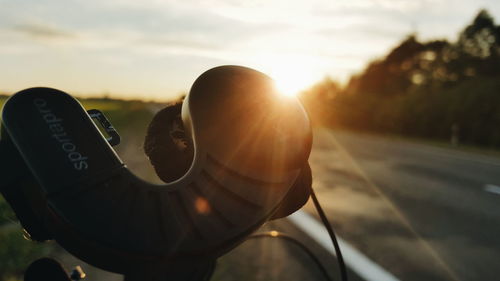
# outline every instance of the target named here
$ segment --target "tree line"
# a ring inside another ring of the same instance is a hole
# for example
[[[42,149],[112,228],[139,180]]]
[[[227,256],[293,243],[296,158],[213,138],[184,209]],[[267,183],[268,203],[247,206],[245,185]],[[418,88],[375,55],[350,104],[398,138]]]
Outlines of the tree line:
[[[460,32],[457,41],[439,40],[420,42],[414,33],[408,36],[384,57],[369,63],[361,73],[353,75],[343,88],[333,79],[327,78],[301,94],[301,98],[312,119],[313,123],[325,126],[403,135],[436,139],[449,139],[452,134],[456,134],[462,143],[500,148],[500,27],[486,10],[481,10],[469,25]]]

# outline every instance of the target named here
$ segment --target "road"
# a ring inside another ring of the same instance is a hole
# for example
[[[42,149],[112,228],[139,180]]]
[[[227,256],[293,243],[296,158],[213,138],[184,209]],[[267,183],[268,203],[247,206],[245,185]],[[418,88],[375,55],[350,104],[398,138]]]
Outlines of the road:
[[[316,192],[339,236],[374,263],[400,280],[497,280],[500,273],[500,188],[500,159],[385,138],[323,129],[314,131],[314,144],[310,159]],[[324,280],[315,266],[305,254],[289,243],[267,239],[248,241],[220,259],[212,281],[245,280]],[[262,231],[275,230],[286,232],[308,245],[328,268],[329,275],[338,281],[338,271],[334,257],[310,236],[289,220],[278,220],[263,226]],[[88,266],[66,255],[65,262],[69,267],[81,263],[89,272],[89,280],[121,280],[121,276],[108,274]],[[350,281],[366,280],[352,266],[353,261],[348,261]],[[131,169],[147,178],[152,171],[145,171],[143,162],[129,165]],[[126,153],[120,152],[127,163],[134,163],[137,151],[133,150],[129,160]],[[308,213],[315,214],[312,206],[309,202],[304,209]]]
[[[318,195],[339,235],[373,261],[401,280],[497,280],[500,273],[500,197],[498,193],[500,184],[500,159],[408,142],[392,140],[386,138],[320,129],[315,131],[314,147],[310,159],[313,172],[314,182]],[[306,206],[307,211],[313,212],[311,206]]]

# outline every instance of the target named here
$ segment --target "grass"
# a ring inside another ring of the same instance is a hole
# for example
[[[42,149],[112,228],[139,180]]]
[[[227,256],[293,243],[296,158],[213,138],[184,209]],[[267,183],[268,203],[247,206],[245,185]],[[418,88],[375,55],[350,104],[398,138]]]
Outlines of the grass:
[[[432,139],[415,137],[403,136],[394,134],[386,133],[379,133],[375,132],[354,130],[345,128],[333,128],[325,126],[318,126],[327,129],[336,130],[355,133],[355,134],[362,135],[369,137],[382,138],[394,141],[408,142],[420,145],[426,145],[444,149],[452,150],[456,151],[469,153],[492,157],[500,158],[500,149],[496,148],[491,148],[474,145],[466,144],[460,144],[454,147],[450,142],[440,139]]]
[[[465,144],[460,144],[456,146],[452,145],[448,142],[441,140],[433,140],[417,138],[413,138],[399,137],[400,139],[408,141],[421,143],[442,148],[459,151],[477,154],[483,155],[487,156],[500,158],[500,149],[494,148],[483,147],[475,145]]]
[[[411,142],[413,143],[427,145],[445,149],[483,155],[492,157],[496,157],[500,158],[500,150],[498,149],[483,147],[475,145],[465,144],[459,144],[455,146],[449,142],[444,140],[436,139],[431,139],[414,137],[410,137],[391,134],[364,133],[363,133],[368,135],[377,136],[399,141]]]
[[[42,244],[29,241],[24,238],[21,231],[17,230],[18,231],[4,231],[0,232],[0,280],[21,280],[24,271],[29,264],[34,260],[47,255],[51,252],[51,247],[45,244]]]
[[[7,97],[5,96],[0,96],[0,109],[2,108],[4,104],[7,99]]]

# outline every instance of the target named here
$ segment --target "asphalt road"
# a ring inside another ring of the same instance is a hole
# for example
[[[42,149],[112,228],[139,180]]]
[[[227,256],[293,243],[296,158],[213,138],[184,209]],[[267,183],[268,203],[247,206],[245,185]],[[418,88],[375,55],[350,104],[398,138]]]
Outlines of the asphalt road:
[[[500,217],[500,195],[494,185],[500,186],[500,159],[378,137],[321,129],[315,131],[313,150],[309,159],[313,170],[314,186],[320,200],[340,237],[372,261],[401,280],[499,280],[500,272]],[[325,280],[307,255],[291,243],[270,239],[249,240],[220,259],[212,281],[247,280]],[[265,225],[261,231],[277,230],[284,232],[307,244],[327,268],[329,275],[335,280],[339,280],[335,258],[322,246],[289,220],[278,220]],[[87,280],[122,280],[121,276],[103,272],[78,261],[61,250],[58,255],[67,267],[82,264],[89,274]],[[137,151],[131,148],[130,159],[124,151],[120,154],[134,171],[147,179],[151,173],[142,162],[135,163]],[[350,266],[349,273],[351,281],[365,280]],[[309,202],[304,209],[311,214],[316,214]]]
[[[320,199],[339,235],[373,261],[401,280],[500,280],[500,195],[495,192],[500,190],[495,185],[500,186],[500,160],[496,158],[379,137],[323,129],[315,131],[314,147],[310,159],[313,172],[314,184]],[[306,206],[307,210],[312,212],[311,206]]]

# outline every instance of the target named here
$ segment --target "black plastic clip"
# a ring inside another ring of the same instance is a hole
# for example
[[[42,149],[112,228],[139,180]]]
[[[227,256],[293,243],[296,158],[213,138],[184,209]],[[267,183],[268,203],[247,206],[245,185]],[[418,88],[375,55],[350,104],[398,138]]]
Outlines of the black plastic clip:
[[[119,144],[121,139],[120,135],[118,133],[114,127],[111,124],[104,114],[100,111],[96,109],[92,109],[87,111],[91,118],[97,120],[101,125],[108,135],[106,139],[111,146],[115,146]]]

